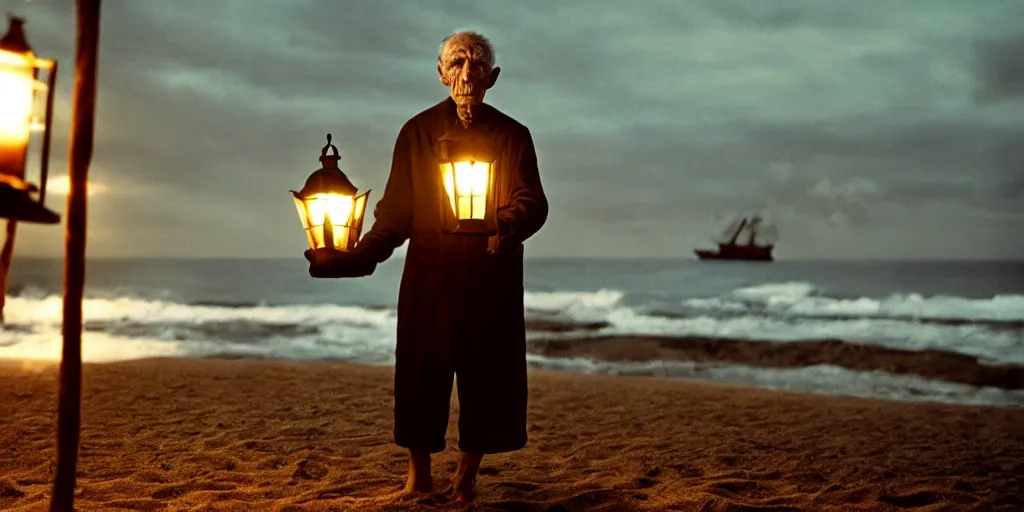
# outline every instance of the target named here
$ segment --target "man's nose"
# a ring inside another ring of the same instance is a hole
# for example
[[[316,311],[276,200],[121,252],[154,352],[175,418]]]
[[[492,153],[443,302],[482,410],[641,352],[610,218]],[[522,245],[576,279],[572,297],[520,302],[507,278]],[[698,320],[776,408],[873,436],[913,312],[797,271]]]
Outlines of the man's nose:
[[[459,74],[459,78],[464,81],[469,81],[470,75],[470,66],[468,62],[461,67]]]

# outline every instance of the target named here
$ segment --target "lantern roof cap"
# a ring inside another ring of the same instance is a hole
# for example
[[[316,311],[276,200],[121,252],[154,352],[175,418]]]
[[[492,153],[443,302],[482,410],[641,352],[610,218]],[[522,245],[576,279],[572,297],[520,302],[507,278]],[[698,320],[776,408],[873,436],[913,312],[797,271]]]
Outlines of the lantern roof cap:
[[[354,196],[358,190],[344,173],[336,167],[334,169],[325,167],[316,171],[309,176],[301,190],[293,193],[303,198],[318,194],[335,194],[349,196]]]
[[[24,54],[28,54],[33,52],[27,41],[24,30],[24,18],[19,17],[12,15],[8,15],[9,26],[7,32],[0,40],[0,51],[7,51],[13,53]]]
[[[332,134],[328,133],[327,136],[327,143],[321,150],[320,163],[326,168],[332,167],[337,168],[337,164],[340,159],[339,151],[336,146],[332,144]],[[333,155],[328,155],[326,151],[329,149],[333,150]]]
[[[301,197],[307,197],[317,194],[334,194],[354,196],[358,190],[337,164],[340,159],[338,148],[331,143],[332,135],[327,133],[327,144],[322,148],[320,158],[322,168],[312,173],[307,179],[301,191],[293,193]],[[328,149],[333,149],[333,155],[326,154]]]

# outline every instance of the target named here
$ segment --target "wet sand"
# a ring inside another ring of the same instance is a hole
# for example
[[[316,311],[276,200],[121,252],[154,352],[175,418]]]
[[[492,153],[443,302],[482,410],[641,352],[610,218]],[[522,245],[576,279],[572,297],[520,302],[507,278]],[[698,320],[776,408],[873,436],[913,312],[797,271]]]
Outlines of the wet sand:
[[[1024,507],[1024,410],[839,398],[651,378],[580,375],[531,370],[530,441],[524,451],[485,458],[472,510],[628,510],[763,511],[935,510],[1020,511]],[[391,443],[392,368],[341,364],[214,359],[154,359],[85,366],[77,506],[81,510],[236,510],[240,511],[463,510],[435,495],[400,497],[406,464],[405,453]],[[0,360],[0,511],[46,510],[55,448],[56,368],[54,364]],[[435,488],[444,489],[458,458],[454,422],[449,431],[449,450],[435,457]]]

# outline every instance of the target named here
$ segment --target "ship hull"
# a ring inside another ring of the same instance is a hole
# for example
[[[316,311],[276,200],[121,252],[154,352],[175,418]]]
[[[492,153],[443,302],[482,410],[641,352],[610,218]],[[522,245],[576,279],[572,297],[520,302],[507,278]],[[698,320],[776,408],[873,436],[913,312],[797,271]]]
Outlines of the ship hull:
[[[768,262],[773,261],[772,250],[772,246],[763,247],[753,246],[721,246],[718,251],[698,249],[694,251],[699,260],[724,261],[751,261]]]

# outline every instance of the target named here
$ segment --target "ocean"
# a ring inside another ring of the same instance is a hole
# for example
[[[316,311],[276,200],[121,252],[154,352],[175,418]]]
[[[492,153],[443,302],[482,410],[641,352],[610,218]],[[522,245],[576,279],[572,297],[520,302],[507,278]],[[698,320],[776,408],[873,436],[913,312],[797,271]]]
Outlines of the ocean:
[[[648,375],[835,395],[1024,407],[1024,388],[948,377],[928,365],[952,365],[979,374],[999,373],[1015,384],[1024,373],[1024,262],[972,261],[780,261],[772,263],[702,262],[691,260],[527,259],[525,280],[531,367],[593,373]],[[228,356],[343,361],[382,365],[393,364],[396,298],[403,260],[386,261],[371,277],[351,280],[316,280],[309,277],[302,257],[286,260],[187,260],[95,259],[88,262],[83,357],[89,363],[143,358]],[[15,255],[6,309],[7,324],[0,332],[0,357],[59,359],[62,268],[60,259],[19,258]],[[620,351],[650,340],[687,340],[693,358],[648,356],[608,357],[608,351],[586,352],[593,340],[618,340]],[[578,345],[571,357],[561,357],[539,348],[548,342]],[[779,360],[772,352],[807,346],[802,355]],[[816,353],[828,350],[838,363],[816,361]],[[702,340],[703,352],[693,352],[693,340]]]

